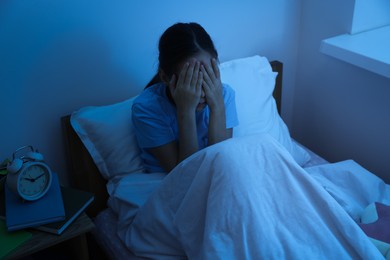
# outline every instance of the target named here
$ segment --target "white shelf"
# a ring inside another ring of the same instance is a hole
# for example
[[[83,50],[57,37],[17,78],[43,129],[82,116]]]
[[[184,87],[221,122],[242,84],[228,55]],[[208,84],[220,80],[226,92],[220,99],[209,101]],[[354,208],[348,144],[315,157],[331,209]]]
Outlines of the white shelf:
[[[390,26],[386,26],[377,29],[351,35],[352,34],[345,34],[323,40],[321,44],[320,51],[323,53],[360,67],[384,76],[390,78]]]

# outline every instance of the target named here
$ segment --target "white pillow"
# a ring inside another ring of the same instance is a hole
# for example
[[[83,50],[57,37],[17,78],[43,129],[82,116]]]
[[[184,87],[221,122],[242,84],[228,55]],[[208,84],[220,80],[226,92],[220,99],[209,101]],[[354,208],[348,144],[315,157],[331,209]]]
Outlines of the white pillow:
[[[268,133],[283,145],[292,155],[296,162],[302,166],[310,160],[310,155],[301,147],[292,141],[288,128],[278,113],[276,103],[273,94],[277,73],[272,71],[272,67],[266,57],[254,56],[246,58],[237,59],[222,63],[220,67],[222,81],[232,87],[235,91],[237,113],[239,121],[239,125],[235,127],[233,133],[234,137],[263,133]]]
[[[131,118],[131,108],[135,97],[115,104],[104,106],[95,106],[85,107],[71,114],[71,124],[78,135],[89,152],[103,177],[108,180],[115,176],[133,172],[139,172],[144,170],[142,160],[140,156],[140,152],[135,135]]]

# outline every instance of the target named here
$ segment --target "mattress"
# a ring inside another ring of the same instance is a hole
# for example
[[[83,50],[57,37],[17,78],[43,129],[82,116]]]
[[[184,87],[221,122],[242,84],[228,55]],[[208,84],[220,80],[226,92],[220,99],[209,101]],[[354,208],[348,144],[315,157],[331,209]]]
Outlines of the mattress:
[[[139,257],[135,256],[125,245],[120,239],[117,234],[117,217],[114,211],[108,208],[98,214],[94,220],[96,228],[93,232],[97,242],[102,249],[106,252],[107,256],[111,259],[128,259],[133,260],[146,259]],[[301,145],[297,142],[300,146],[304,148],[310,155],[310,159],[303,167],[305,168],[328,163],[329,162],[309,149]]]

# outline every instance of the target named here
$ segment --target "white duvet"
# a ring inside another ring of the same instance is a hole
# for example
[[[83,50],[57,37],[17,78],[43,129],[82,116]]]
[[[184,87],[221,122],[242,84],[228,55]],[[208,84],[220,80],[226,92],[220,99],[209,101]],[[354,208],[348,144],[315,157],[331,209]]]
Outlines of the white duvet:
[[[352,161],[312,167],[305,170],[296,164],[288,152],[268,135],[258,135],[232,139],[207,148],[195,154],[180,164],[166,177],[162,174],[132,174],[121,180],[109,184],[110,205],[119,215],[118,234],[128,248],[138,255],[155,259],[352,259],[379,259],[384,258],[354,221],[368,204],[374,201],[390,204],[390,187]]]

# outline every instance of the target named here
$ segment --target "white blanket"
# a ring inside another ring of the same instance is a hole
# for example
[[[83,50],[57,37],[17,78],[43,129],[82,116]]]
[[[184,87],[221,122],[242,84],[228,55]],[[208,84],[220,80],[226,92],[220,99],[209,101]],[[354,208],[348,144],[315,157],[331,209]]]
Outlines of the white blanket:
[[[142,196],[140,208],[135,214],[129,214],[125,208],[116,205],[119,216],[118,235],[131,250],[138,255],[158,259],[179,259],[183,258],[196,259],[379,259],[383,257],[341,205],[322,186],[335,187],[328,184],[322,174],[313,167],[307,172],[296,164],[288,152],[268,135],[258,135],[229,140],[207,148],[195,154],[180,164],[166,177],[153,177],[153,184],[147,189],[148,196]],[[384,192],[376,194],[375,199],[389,198],[389,187],[384,185]],[[340,193],[339,197],[347,197],[344,201],[353,200],[352,196]],[[126,202],[126,195],[116,195]]]

